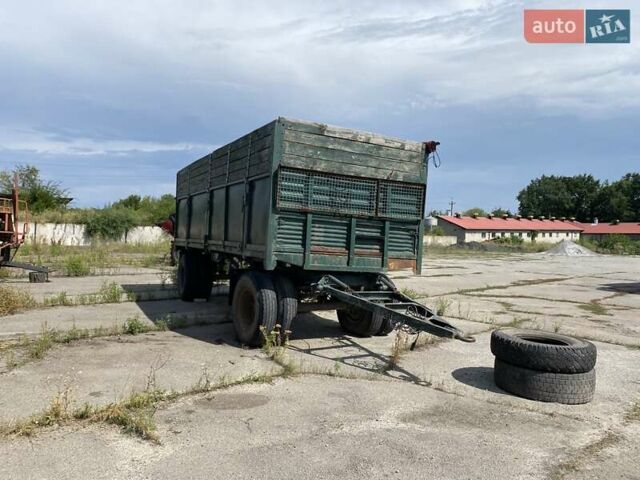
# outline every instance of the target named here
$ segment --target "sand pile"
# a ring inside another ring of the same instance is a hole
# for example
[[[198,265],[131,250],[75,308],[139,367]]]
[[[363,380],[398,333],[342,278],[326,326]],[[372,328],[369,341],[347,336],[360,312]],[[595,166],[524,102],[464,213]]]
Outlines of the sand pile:
[[[544,253],[548,255],[569,256],[596,256],[597,254],[586,248],[575,243],[571,241],[565,240],[555,246],[551,249]]]

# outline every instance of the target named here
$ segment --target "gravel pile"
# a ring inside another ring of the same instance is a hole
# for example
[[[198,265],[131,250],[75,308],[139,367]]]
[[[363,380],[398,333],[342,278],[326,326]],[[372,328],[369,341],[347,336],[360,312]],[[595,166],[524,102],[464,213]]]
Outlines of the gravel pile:
[[[565,240],[560,243],[544,253],[548,255],[567,256],[596,256],[597,254],[586,248],[575,243],[571,241]]]

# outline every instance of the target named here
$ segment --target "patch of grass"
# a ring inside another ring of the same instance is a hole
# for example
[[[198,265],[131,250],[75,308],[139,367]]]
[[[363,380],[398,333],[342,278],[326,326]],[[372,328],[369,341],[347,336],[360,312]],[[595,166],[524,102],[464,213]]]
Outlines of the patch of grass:
[[[598,303],[594,302],[585,303],[579,304],[578,303],[577,307],[595,315],[610,315],[608,311],[605,307]]]
[[[53,330],[47,328],[46,324],[42,327],[40,335],[39,335],[34,339],[29,339],[23,343],[30,358],[35,359],[42,359],[47,351],[53,347],[56,342],[57,333]]]
[[[149,326],[141,321],[139,317],[135,316],[128,319],[124,322],[123,329],[123,333],[131,335],[135,335],[148,332],[152,327]]]
[[[453,303],[451,299],[444,297],[439,297],[436,301],[435,307],[436,313],[439,316],[444,316]]]
[[[585,446],[572,455],[566,460],[555,466],[550,473],[549,479],[554,480],[562,480],[568,475],[574,473],[579,472],[583,464],[588,460],[604,450],[614,445],[620,441],[621,436],[615,432],[607,431],[602,437]]]
[[[415,290],[405,287],[400,290],[400,293],[411,299],[416,299],[420,297],[420,293]]]
[[[98,293],[103,303],[119,303],[122,298],[123,291],[122,287],[115,282],[104,282],[101,287]]]
[[[0,316],[12,314],[18,311],[30,308],[36,305],[36,301],[29,292],[10,286],[0,284]]]
[[[280,325],[277,323],[273,331],[269,332],[262,326],[260,329],[263,339],[263,343],[262,350],[268,357],[282,368],[282,376],[287,377],[293,376],[299,373],[299,368],[291,361],[286,352],[286,345],[288,338],[283,339],[280,333]]]
[[[88,305],[106,303],[120,303],[123,298],[124,291],[121,286],[114,282],[104,281],[101,286],[98,292],[89,294],[84,294],[76,296],[76,304],[83,305]]]
[[[624,417],[626,421],[640,421],[640,400],[637,400],[626,413]]]
[[[410,349],[409,336],[405,331],[401,329],[397,329],[394,340],[392,345],[390,354],[388,358],[385,370],[391,370],[399,366],[400,361],[405,352]]]
[[[462,295],[473,294],[490,290],[495,290],[504,289],[521,286],[530,286],[563,281],[573,279],[579,277],[552,277],[546,278],[517,281],[509,284],[499,285],[487,285],[484,287],[479,287],[459,290],[455,293]],[[513,297],[517,297],[515,294]]]
[[[74,304],[73,299],[68,296],[66,291],[64,291],[49,297],[44,298],[43,305],[48,306],[69,306]]]
[[[39,429],[62,424],[66,422],[72,418],[70,410],[70,393],[67,388],[63,391],[58,393],[52,400],[50,404],[45,410],[38,414],[32,416],[25,420],[17,422],[11,425],[0,427],[0,434],[5,435],[31,436]]]
[[[64,271],[67,276],[74,277],[88,276],[91,272],[91,269],[88,263],[84,257],[74,255],[67,258],[64,263]]]

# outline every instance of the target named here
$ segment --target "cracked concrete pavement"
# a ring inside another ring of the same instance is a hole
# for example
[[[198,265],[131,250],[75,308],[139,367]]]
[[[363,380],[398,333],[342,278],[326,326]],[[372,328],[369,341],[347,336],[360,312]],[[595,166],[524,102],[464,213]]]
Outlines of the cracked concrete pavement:
[[[353,338],[342,334],[333,312],[301,315],[296,320],[287,358],[300,371],[313,373],[185,397],[161,404],[155,414],[160,446],[123,434],[115,427],[76,425],[43,429],[34,437],[1,437],[0,455],[4,460],[0,478],[291,478],[426,478],[531,479],[638,478],[640,419],[628,419],[627,412],[640,398],[640,317],[640,258],[611,256],[570,258],[529,255],[427,258],[422,278],[403,271],[393,274],[399,287],[413,290],[431,307],[442,297],[450,300],[445,317],[477,337],[474,345],[447,340],[427,344],[403,355],[397,368],[386,371],[393,337]],[[43,358],[0,373],[0,424],[31,415],[44,409],[59,390],[69,388],[75,403],[106,404],[144,387],[152,373],[158,388],[181,391],[195,384],[205,372],[212,380],[241,378],[245,375],[277,373],[281,367],[257,350],[241,349],[234,340],[225,297],[212,297],[209,302],[186,304],[171,299],[90,306],[58,307],[28,311],[0,318],[0,338],[13,338],[22,333],[37,334],[43,322],[58,329],[110,326],[133,314],[150,323],[170,311],[191,318],[207,318],[211,325],[188,327],[180,330],[82,340],[53,347]],[[571,406],[535,402],[508,395],[493,385],[489,338],[491,329],[514,324],[575,334],[593,339],[598,347],[598,385],[594,401],[587,405]],[[161,288],[157,276],[142,272],[117,279],[122,284],[139,284],[150,290]],[[76,285],[71,282],[47,289],[72,292]],[[99,286],[102,279],[96,276],[90,285]],[[603,308],[581,307],[595,303]]]

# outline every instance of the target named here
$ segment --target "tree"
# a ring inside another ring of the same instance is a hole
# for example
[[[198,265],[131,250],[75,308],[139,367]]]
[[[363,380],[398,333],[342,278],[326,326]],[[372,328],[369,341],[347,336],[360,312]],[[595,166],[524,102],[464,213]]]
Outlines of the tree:
[[[462,212],[462,215],[467,216],[473,216],[474,214],[478,216],[486,216],[487,212],[481,208],[477,207],[474,207],[469,209]]]
[[[135,210],[139,210],[141,203],[141,196],[133,194],[125,198],[118,201],[113,204],[114,207],[120,207],[127,208]]]
[[[519,204],[519,213],[524,216],[532,215],[537,216],[575,217],[580,221],[591,221],[593,216],[597,199],[601,189],[600,181],[588,174],[570,177],[564,176],[545,176],[532,180],[527,187],[520,191],[517,197]]]
[[[67,205],[68,201],[66,190],[62,189],[58,182],[48,181],[41,179],[39,170],[37,167],[29,165],[17,165],[13,171],[4,171],[0,172],[0,191],[9,193],[13,187],[14,183],[14,175],[17,174],[18,178],[18,185],[21,191],[19,196],[28,202],[29,210],[34,213],[38,213],[48,210],[53,210],[63,208]]]
[[[491,212],[491,214],[497,217],[502,217],[503,215],[512,216],[512,212],[510,210],[501,208],[502,207],[495,207]]]

